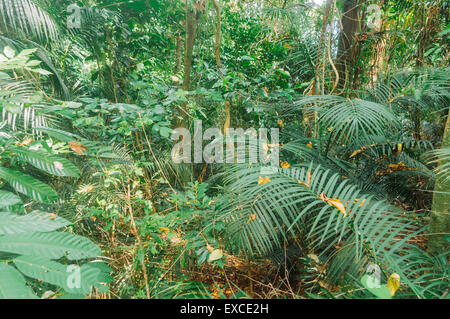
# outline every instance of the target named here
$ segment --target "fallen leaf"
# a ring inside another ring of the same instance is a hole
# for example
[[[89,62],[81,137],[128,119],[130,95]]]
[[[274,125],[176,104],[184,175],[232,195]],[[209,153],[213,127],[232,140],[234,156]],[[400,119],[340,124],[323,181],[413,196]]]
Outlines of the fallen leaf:
[[[291,166],[290,165],[288,162],[285,161],[281,163],[281,167],[287,169]]]
[[[223,257],[223,253],[221,249],[216,249],[212,251],[208,258],[208,262],[213,262],[213,261],[221,259]]]
[[[341,201],[340,200],[326,197],[326,196],[323,191],[319,196],[318,198],[326,202],[330,205],[335,207],[336,208],[342,213],[343,213],[343,217],[344,219],[347,215],[347,213],[345,207]]]
[[[307,145],[308,148],[312,149],[313,145],[312,142],[309,142]]]
[[[391,296],[394,296],[395,292],[399,289],[400,285],[400,277],[398,274],[394,273],[389,277],[388,281],[387,286],[389,289]]]
[[[35,141],[33,140],[35,139],[29,138],[26,139],[22,142],[17,145],[19,146],[25,146]]]
[[[359,154],[364,150],[361,149],[359,150],[357,150],[352,153],[350,157],[351,158],[352,158]]]
[[[360,204],[359,207],[362,207],[366,200],[365,198]],[[358,201],[359,203],[359,199],[355,199],[354,201],[355,205]]]
[[[251,221],[256,219],[256,214],[251,214],[249,220],[248,219],[247,224],[251,222]]]
[[[270,178],[268,177],[262,178],[264,177],[259,176],[258,185],[262,185],[266,183],[270,182]]]
[[[311,173],[309,170],[307,173],[308,180],[307,183],[301,182],[303,181],[298,180],[298,183],[305,186],[309,188],[311,180]]]
[[[88,149],[83,144],[76,142],[73,141],[68,143],[70,147],[72,150],[73,151],[79,155],[83,155],[83,151],[87,151]]]

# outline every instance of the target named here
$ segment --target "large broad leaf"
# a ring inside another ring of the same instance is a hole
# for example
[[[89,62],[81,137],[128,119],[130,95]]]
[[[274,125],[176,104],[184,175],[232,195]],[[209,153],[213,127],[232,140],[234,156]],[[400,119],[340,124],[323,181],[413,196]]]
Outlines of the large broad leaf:
[[[55,156],[51,154],[47,154],[39,151],[30,150],[18,147],[11,147],[10,150],[17,154],[21,159],[29,163],[37,168],[46,172],[50,174],[58,176],[62,176],[79,177],[80,173],[79,169],[71,162],[69,160]]]
[[[52,128],[44,127],[40,127],[38,126],[34,128],[35,130],[46,134],[52,137],[65,142],[77,141],[82,139],[81,137],[72,133],[67,132],[60,130]]]
[[[35,200],[40,202],[49,203],[57,200],[58,196],[56,192],[52,188],[46,184],[28,175],[22,173],[18,171],[12,170],[4,167],[0,167],[0,178],[2,178],[9,182],[10,185],[17,191],[30,197]]]
[[[27,215],[20,216],[12,213],[4,212],[0,212],[0,235],[4,235],[21,233],[30,232],[47,232],[56,230],[63,227],[72,224],[64,219],[53,214],[37,211],[35,211]]]
[[[10,192],[2,191],[0,189],[0,208],[15,205],[23,202],[22,201],[17,195],[16,195]]]
[[[33,293],[30,287],[27,286],[24,278],[15,268],[4,263],[0,263],[0,299],[32,299],[37,298]]]
[[[93,258],[99,256],[101,252],[100,248],[87,238],[69,233],[55,232],[49,233],[31,233],[8,235],[0,237],[0,251],[22,255],[37,256],[41,256],[50,259],[58,259],[65,256],[70,260],[77,260],[87,258]]]
[[[102,263],[91,263],[85,264],[77,269],[78,266],[74,265],[66,265],[41,257],[33,256],[20,256],[13,261],[20,271],[27,276],[33,278],[61,287],[66,291],[73,294],[88,294],[91,292],[91,288],[101,285],[107,289],[106,283],[107,281],[103,279],[111,269]],[[95,264],[101,264],[107,267],[106,272],[100,267],[96,267]]]

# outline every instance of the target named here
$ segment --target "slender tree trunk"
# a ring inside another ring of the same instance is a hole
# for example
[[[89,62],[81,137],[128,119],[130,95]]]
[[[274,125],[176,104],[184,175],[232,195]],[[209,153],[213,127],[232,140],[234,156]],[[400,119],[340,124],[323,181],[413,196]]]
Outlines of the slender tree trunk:
[[[216,31],[215,38],[215,53],[216,61],[218,68],[221,68],[221,61],[220,57],[221,51],[221,10],[216,0],[211,0],[215,9],[216,13],[217,21]]]
[[[183,90],[189,90],[191,83],[191,71],[192,67],[193,51],[196,35],[196,29],[197,27],[196,22],[195,13],[193,8],[189,8],[188,0],[186,0],[186,37],[185,44],[184,65]]]
[[[358,0],[345,0],[343,8],[343,13],[341,21],[341,30],[338,47],[337,62],[337,67],[339,75],[339,81],[338,86],[342,91],[347,87],[348,83],[352,81],[353,69],[356,63],[353,52],[356,44],[357,43],[355,35],[360,30],[360,8]]]
[[[173,73],[176,74],[179,72],[181,66],[182,52],[182,40],[181,36],[177,36],[176,39],[176,55],[175,64],[174,68]]]
[[[428,248],[431,253],[441,253],[449,251],[450,247],[449,242],[444,239],[444,234],[449,235],[450,231],[450,180],[444,178],[436,182],[432,206],[431,218],[429,226],[429,233]],[[450,110],[449,112],[445,128],[442,146],[443,148],[450,147]],[[440,165],[447,164],[442,162]]]
[[[193,52],[196,36],[198,23],[201,13],[204,9],[205,4],[203,0],[195,1],[194,5],[191,5],[190,0],[185,0],[185,40],[184,63],[184,67],[182,89],[186,91],[191,90],[191,73],[193,58]],[[186,127],[186,123],[185,121],[187,109],[187,103],[182,101],[181,107],[182,111],[179,115],[181,119],[177,120],[175,123],[176,127]]]

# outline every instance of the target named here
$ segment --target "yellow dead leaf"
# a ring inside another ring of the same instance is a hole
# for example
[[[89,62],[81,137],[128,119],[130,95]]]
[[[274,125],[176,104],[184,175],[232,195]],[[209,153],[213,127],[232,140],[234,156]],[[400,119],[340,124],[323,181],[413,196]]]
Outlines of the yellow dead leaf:
[[[256,214],[251,214],[249,220],[248,219],[247,224],[251,222],[251,221],[256,219]]]
[[[341,201],[340,200],[331,198],[327,198],[323,191],[319,196],[318,198],[326,202],[330,205],[335,207],[336,208],[342,213],[343,213],[343,217],[344,219],[347,215],[347,213],[345,207]]]
[[[290,167],[290,164],[287,162],[285,161],[281,163],[281,167],[286,169]]]
[[[159,230],[163,232],[168,232],[170,229],[166,227],[159,227]]]
[[[387,286],[391,294],[391,296],[394,296],[395,292],[399,289],[400,285],[400,277],[398,274],[394,273],[389,277],[388,281]]]
[[[397,146],[398,150],[398,152],[402,152],[402,145],[400,142]]]
[[[218,291],[214,291],[211,295],[213,298],[214,299],[220,299],[220,296]]]
[[[25,146],[35,141],[33,140],[35,139],[29,138],[26,139],[22,142],[17,145],[21,146]]]
[[[258,185],[262,185],[266,183],[270,182],[270,178],[268,177],[262,178],[264,177],[259,176]]]
[[[307,145],[308,148],[312,149],[313,145],[312,142],[309,142]]]
[[[357,150],[352,153],[350,157],[351,158],[352,158],[362,152],[361,148],[360,150]]]
[[[283,128],[284,126],[284,124],[283,120],[279,119],[277,122],[279,126]]]
[[[366,199],[363,199],[361,203],[360,202],[359,207],[362,207],[366,201]],[[353,204],[357,204],[355,203],[359,202],[359,198],[356,198],[353,202]]]
[[[292,48],[289,44],[285,44],[283,47],[286,49],[291,49]]]
[[[341,201],[337,199],[328,199],[327,203],[335,207],[342,213],[343,213],[343,217],[345,218],[347,214],[345,208],[345,207]]]
[[[311,179],[311,173],[309,170],[307,173],[308,180],[307,183],[301,182],[303,181],[298,180],[298,183],[307,187],[311,186],[310,185]]]

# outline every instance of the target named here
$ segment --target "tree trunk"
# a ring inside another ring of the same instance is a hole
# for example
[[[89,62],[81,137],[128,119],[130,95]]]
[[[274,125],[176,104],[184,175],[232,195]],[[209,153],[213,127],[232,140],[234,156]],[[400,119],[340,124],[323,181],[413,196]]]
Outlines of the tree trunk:
[[[195,41],[197,24],[196,23],[195,12],[193,8],[189,8],[188,0],[186,0],[186,37],[185,44],[184,65],[183,90],[189,90],[191,81],[191,73],[193,54],[193,50]]]
[[[436,180],[435,191],[433,198],[431,217],[429,228],[429,233],[428,248],[431,253],[441,253],[449,251],[450,247],[449,242],[444,239],[444,234],[450,234],[450,180],[443,178],[437,181]],[[443,148],[450,147],[450,110],[449,112],[445,128],[442,146]],[[446,164],[441,162],[440,165]]]
[[[181,36],[177,36],[176,39],[176,56],[174,69],[173,72],[175,76],[179,71],[181,66],[182,50],[182,40]]]
[[[337,62],[337,67],[339,75],[339,81],[338,86],[342,91],[347,87],[348,83],[352,81],[353,69],[356,63],[353,50],[354,51],[357,41],[355,35],[360,30],[360,8],[358,0],[345,0],[343,8],[343,13],[341,21],[341,31],[338,45]]]

